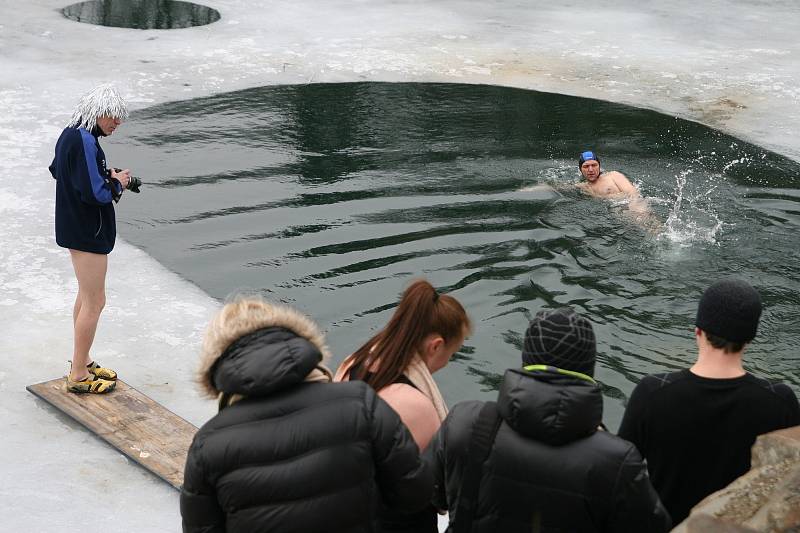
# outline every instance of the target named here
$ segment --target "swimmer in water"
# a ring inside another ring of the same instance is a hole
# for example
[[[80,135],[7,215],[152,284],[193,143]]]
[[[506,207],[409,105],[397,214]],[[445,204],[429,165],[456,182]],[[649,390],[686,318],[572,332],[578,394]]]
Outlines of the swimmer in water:
[[[599,157],[592,151],[585,151],[580,154],[579,161],[579,168],[582,176],[586,180],[576,185],[579,189],[595,197],[613,199],[627,199],[628,212],[633,216],[634,220],[654,233],[661,231],[662,223],[650,213],[647,201],[640,195],[639,191],[628,179],[624,174],[616,171],[601,172]]]
[[[621,173],[616,171],[602,172],[600,166],[599,159],[595,153],[591,151],[586,151],[580,154],[579,163],[579,168],[582,175],[585,180],[577,185],[580,189],[595,197],[612,198],[620,198],[626,196],[631,197],[631,199],[639,197],[639,190]]]
[[[624,212],[632,217],[633,221],[647,229],[650,233],[657,234],[663,229],[663,223],[650,212],[647,200],[641,196],[636,186],[632,184],[624,174],[616,171],[601,172],[599,157],[592,151],[585,151],[580,154],[579,161],[579,169],[585,181],[573,185],[541,183],[521,189],[521,191],[531,192],[548,190],[556,192],[568,188],[576,187],[580,190],[594,197],[615,200],[617,205],[624,205]]]

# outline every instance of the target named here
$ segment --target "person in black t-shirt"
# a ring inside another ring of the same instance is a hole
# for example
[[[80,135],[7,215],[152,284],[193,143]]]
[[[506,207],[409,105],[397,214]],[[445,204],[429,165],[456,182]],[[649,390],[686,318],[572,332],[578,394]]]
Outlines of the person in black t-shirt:
[[[749,470],[752,446],[757,436],[772,431],[800,424],[800,407],[796,396],[788,386],[758,378],[743,369],[742,358],[745,348],[755,337],[762,307],[760,297],[754,288],[744,281],[729,279],[715,283],[705,291],[698,306],[695,333],[698,350],[697,362],[689,369],[665,374],[646,376],[635,388],[628,403],[618,434],[636,445],[647,462],[652,482],[676,525],[684,520],[692,508],[706,496],[726,486]]]

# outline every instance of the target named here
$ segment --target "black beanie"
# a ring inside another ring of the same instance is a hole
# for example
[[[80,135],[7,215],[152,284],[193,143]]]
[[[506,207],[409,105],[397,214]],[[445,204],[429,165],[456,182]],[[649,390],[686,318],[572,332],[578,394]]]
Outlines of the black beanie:
[[[569,308],[553,310],[544,310],[537,313],[526,331],[522,357],[524,365],[542,364],[579,372],[592,376],[594,372],[596,352],[596,341],[592,326],[588,320]]]
[[[718,282],[707,288],[700,299],[695,323],[697,327],[706,332],[731,342],[749,342],[755,337],[762,308],[761,298],[756,290],[744,280],[727,279]]]

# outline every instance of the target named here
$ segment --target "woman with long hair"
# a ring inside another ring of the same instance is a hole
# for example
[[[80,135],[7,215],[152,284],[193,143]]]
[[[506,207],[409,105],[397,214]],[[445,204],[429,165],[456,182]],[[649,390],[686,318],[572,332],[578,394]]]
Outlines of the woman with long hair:
[[[394,314],[384,329],[370,339],[343,362],[336,373],[335,379],[340,381],[361,380],[370,385],[397,413],[410,431],[420,450],[424,450],[447,415],[448,410],[432,374],[447,365],[451,357],[460,347],[471,329],[471,323],[462,305],[452,296],[438,293],[430,283],[424,280],[415,280],[405,291]],[[436,512],[432,506],[418,513],[408,516],[384,508],[381,518],[383,531],[436,532]]]

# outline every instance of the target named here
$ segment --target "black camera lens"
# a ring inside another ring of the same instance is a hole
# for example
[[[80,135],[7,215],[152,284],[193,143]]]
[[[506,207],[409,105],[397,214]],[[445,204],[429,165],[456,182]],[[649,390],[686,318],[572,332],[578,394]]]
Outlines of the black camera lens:
[[[130,176],[128,184],[126,188],[128,190],[135,193],[140,193],[140,187],[142,186],[142,182],[139,178],[134,176]],[[112,170],[117,173],[122,172],[122,170],[116,167]],[[108,176],[111,177],[111,173],[108,169]]]
[[[131,176],[129,180],[128,184],[126,188],[132,192],[136,193],[140,193],[140,188],[142,185],[142,180],[137,177]]]

